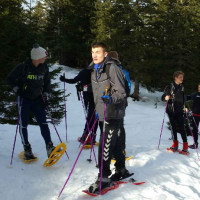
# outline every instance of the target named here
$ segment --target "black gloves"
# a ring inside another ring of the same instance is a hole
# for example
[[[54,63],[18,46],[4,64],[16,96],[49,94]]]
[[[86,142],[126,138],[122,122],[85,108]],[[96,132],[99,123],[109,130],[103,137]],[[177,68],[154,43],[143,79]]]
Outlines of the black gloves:
[[[79,92],[83,91],[83,86],[81,84],[77,84],[76,86],[77,92]]]
[[[60,81],[63,82],[65,82],[65,76],[61,75],[60,77]]]

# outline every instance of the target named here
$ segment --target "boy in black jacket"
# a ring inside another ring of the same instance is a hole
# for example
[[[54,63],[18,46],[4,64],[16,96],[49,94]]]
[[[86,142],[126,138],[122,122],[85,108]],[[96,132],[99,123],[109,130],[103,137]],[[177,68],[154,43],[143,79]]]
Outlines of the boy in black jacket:
[[[184,129],[184,119],[183,115],[184,101],[184,88],[182,84],[184,76],[184,73],[180,71],[176,71],[173,76],[174,80],[174,82],[168,85],[165,89],[161,99],[164,101],[168,101],[167,110],[167,111],[172,128],[173,138],[173,145],[169,148],[166,149],[169,150],[173,152],[177,152],[178,151],[178,147],[177,132],[176,125],[178,124],[183,142],[183,149],[179,153],[185,154],[189,154],[188,150],[188,146],[186,133]]]
[[[82,69],[77,76],[72,79],[67,79],[63,76],[60,76],[60,81],[65,82],[70,84],[74,84],[79,82],[80,83],[76,85],[78,91],[83,92],[83,96],[85,108],[87,112],[87,120],[82,136],[78,138],[78,141],[82,143],[84,143],[84,142],[88,135],[90,129],[92,128],[96,118],[95,111],[94,97],[93,96],[91,81],[91,73],[92,69]],[[92,138],[93,140],[93,144],[97,143],[96,142],[96,133],[98,126],[98,121],[95,125]],[[86,144],[91,144],[90,137],[87,140]],[[89,131],[88,128],[88,124],[89,126]]]
[[[198,128],[200,120],[200,84],[198,84],[198,92],[186,96],[186,100],[193,100],[192,113],[194,117],[194,120],[192,122],[193,132],[194,140],[195,144],[191,145],[189,145],[189,148],[193,149],[198,148]]]
[[[48,157],[55,148],[51,140],[50,131],[46,119],[46,115],[45,111],[44,104],[41,94],[43,94],[46,100],[49,94],[50,90],[50,79],[48,66],[44,63],[46,59],[47,55],[47,51],[43,48],[38,45],[39,44],[34,44],[31,53],[31,59],[29,59],[15,67],[9,74],[7,78],[8,84],[12,87],[14,92],[16,93],[18,97],[17,99],[19,112],[20,116],[19,129],[20,134],[24,148],[24,155],[26,160],[37,159],[32,152],[31,146],[28,140],[28,133],[27,129],[29,118],[29,114],[31,110],[33,113],[40,127],[42,135],[45,141],[47,152]]]

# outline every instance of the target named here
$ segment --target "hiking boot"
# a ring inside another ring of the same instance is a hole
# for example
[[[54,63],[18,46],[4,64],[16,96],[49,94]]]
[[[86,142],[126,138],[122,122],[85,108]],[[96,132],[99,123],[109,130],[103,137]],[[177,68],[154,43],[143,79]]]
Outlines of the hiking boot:
[[[46,146],[47,154],[48,158],[50,156],[52,152],[55,148],[56,147],[54,147],[52,142],[49,142]]]
[[[116,168],[115,174],[111,175],[110,179],[113,181],[118,181],[129,177],[133,175],[135,173],[131,173],[125,168],[118,170]]]
[[[187,142],[183,142],[183,147],[182,151],[179,152],[180,154],[189,155],[188,147],[188,143]]]
[[[88,190],[88,192],[98,194],[100,192],[99,188],[100,190],[100,177],[98,177],[96,182],[91,185],[90,186]],[[110,178],[106,177],[102,177],[101,184],[101,191],[104,189],[110,187],[114,185],[114,184]]]
[[[87,136],[86,134],[86,137],[82,138],[84,137],[79,137],[78,140],[81,144],[84,144],[85,140]],[[85,144],[86,145],[91,145],[91,140],[89,136]],[[95,142],[97,141],[93,142],[93,144],[97,143]]]
[[[198,148],[198,143],[195,144],[187,146],[191,149],[195,149]]]
[[[177,152],[178,150],[178,141],[177,140],[173,140],[173,144],[169,149],[173,152]]]
[[[32,152],[32,149],[30,144],[28,143],[29,144],[25,144],[24,147],[24,154],[25,160],[29,160],[36,159],[36,158]]]

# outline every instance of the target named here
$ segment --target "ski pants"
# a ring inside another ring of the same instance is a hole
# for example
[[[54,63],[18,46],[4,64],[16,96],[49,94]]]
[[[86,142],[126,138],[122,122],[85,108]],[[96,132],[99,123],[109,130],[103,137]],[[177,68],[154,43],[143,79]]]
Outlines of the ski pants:
[[[46,114],[45,109],[42,103],[42,99],[40,98],[39,98],[35,100],[31,100],[24,98],[18,97],[18,110],[20,110],[20,105],[21,105],[21,109],[19,125],[19,130],[23,146],[24,145],[29,143],[28,138],[28,134],[27,127],[29,122],[29,118],[30,112],[31,111],[35,117],[40,127],[41,133],[46,145],[50,142],[51,142],[51,139],[50,132],[46,118]],[[21,103],[21,101],[22,102],[22,106]]]
[[[194,120],[192,120],[192,125],[193,129],[192,133],[193,131],[194,140],[197,145],[198,141],[198,128],[200,120],[200,117],[196,116],[194,116]]]
[[[92,92],[83,92],[83,95],[84,103],[87,115],[87,121],[85,125],[84,131],[82,137],[82,138],[84,141],[87,136],[89,132],[88,130],[88,126],[89,124],[89,130],[91,130],[91,128],[92,128],[96,118],[95,111],[95,106]],[[97,122],[94,127],[93,134],[92,133],[93,142],[97,141],[96,140],[96,133],[98,126],[98,122]],[[87,124],[88,121],[88,125]]]
[[[176,140],[177,140],[177,125],[178,125],[180,132],[183,142],[187,142],[187,137],[184,127],[184,117],[182,111],[181,113],[177,113],[169,112],[168,115],[169,119],[172,129],[173,139]]]
[[[103,155],[103,177],[109,177],[107,176],[111,175],[110,164],[112,156],[114,156],[116,160],[115,166],[117,170],[119,170],[125,168],[125,156],[123,147],[122,142],[123,144],[122,139],[120,136],[121,132],[120,130],[123,123],[123,119],[114,119],[110,120],[107,120],[105,123],[104,144]],[[99,144],[98,155],[99,170],[101,170],[102,147],[103,129],[103,122],[100,122],[100,126],[101,132]]]
[[[124,119],[123,117],[120,129],[120,134],[121,140],[120,138],[122,145],[122,147],[125,154],[126,142],[126,137],[124,125]]]

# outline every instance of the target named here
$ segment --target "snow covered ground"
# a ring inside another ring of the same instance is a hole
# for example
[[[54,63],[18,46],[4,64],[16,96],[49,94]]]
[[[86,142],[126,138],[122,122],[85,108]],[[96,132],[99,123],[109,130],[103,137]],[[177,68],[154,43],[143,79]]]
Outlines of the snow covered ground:
[[[134,155],[134,158],[126,162],[127,169],[131,172],[135,173],[133,178],[139,181],[146,181],[146,184],[139,186],[129,185],[122,185],[117,189],[108,193],[103,196],[96,197],[96,199],[113,200],[200,200],[200,175],[199,171],[200,163],[195,150],[190,150],[190,156],[175,154],[166,152],[166,148],[171,146],[172,142],[168,139],[170,136],[170,132],[167,128],[166,122],[169,120],[166,118],[159,151],[158,145],[161,127],[164,111],[164,103],[159,101],[156,110],[155,103],[156,96],[159,100],[162,93],[149,93],[146,89],[142,88],[141,95],[149,98],[149,102],[135,102],[129,99],[129,105],[126,112],[125,122],[127,149],[128,155]],[[22,151],[22,144],[18,133],[13,163],[10,167],[10,162],[16,126],[10,125],[0,125],[0,199],[5,200],[56,200],[70,172],[80,150],[77,139],[82,133],[85,121],[83,110],[81,103],[77,98],[75,86],[67,84],[67,92],[72,94],[68,97],[67,106],[68,134],[67,151],[69,155],[70,159],[69,161],[65,154],[56,165],[48,168],[42,167],[43,163],[47,158],[44,142],[40,133],[39,127],[30,125],[28,128],[29,132],[29,139],[32,145],[33,152],[38,156],[39,160],[32,164],[23,164],[17,155]],[[93,198],[83,193],[82,190],[88,188],[90,184],[95,181],[98,171],[95,165],[94,156],[91,163],[86,162],[90,155],[90,150],[83,150],[73,173],[60,198],[62,200],[85,200]],[[63,119],[62,123],[56,127],[63,141],[65,142],[65,125]],[[66,73],[66,77],[73,78],[79,71],[65,67],[63,69]],[[57,135],[52,125],[50,124],[51,133],[54,144],[60,144]],[[192,138],[188,137],[190,145],[192,142]],[[63,82],[59,85],[63,89]],[[97,156],[97,147],[95,147],[96,154]]]

